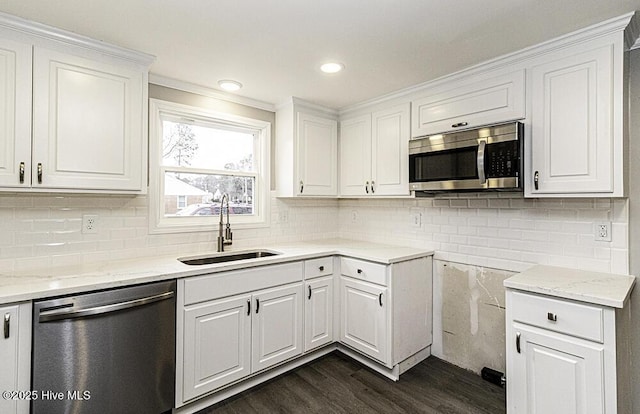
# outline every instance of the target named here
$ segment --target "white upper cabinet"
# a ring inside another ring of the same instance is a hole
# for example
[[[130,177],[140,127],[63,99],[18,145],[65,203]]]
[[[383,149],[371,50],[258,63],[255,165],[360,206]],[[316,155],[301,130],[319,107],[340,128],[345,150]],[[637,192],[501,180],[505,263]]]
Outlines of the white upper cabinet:
[[[525,118],[525,71],[520,69],[515,71],[502,74],[496,74],[490,73],[451,81],[430,89],[425,97],[417,99],[412,102],[412,117],[411,136],[415,137],[457,130],[473,128],[494,123],[498,123]]]
[[[340,195],[364,197],[369,196],[409,196],[408,175],[408,144],[410,137],[410,104],[406,103],[341,121],[340,136]]]
[[[282,197],[313,196],[337,196],[337,122],[334,115],[316,106],[310,105],[294,97],[290,102],[279,108],[276,113],[276,142],[277,196]]]
[[[140,161],[145,159],[146,141],[143,136],[145,120],[142,103],[146,93],[146,76],[140,70],[117,64],[98,61],[52,50],[36,47],[34,51],[33,110],[33,160],[36,170],[36,176],[32,183],[34,187],[65,189],[125,190],[140,191],[147,185],[142,181],[147,164]]]
[[[30,150],[31,134],[31,92],[32,84],[31,79],[32,57],[31,44],[3,38],[0,42],[0,100],[1,104],[0,117],[0,187],[21,187],[30,182],[30,169],[26,168],[30,165],[31,154]]]
[[[531,159],[529,177],[525,179],[525,191],[528,196],[550,195],[603,196],[623,196],[623,78],[624,54],[623,31],[561,49],[540,58],[535,63],[531,70],[531,107],[529,144]]]
[[[147,104],[148,68],[153,60],[151,56],[113,46],[42,25],[0,14],[0,82],[0,96],[4,110],[0,115],[0,190],[61,192],[146,193],[147,135]]]

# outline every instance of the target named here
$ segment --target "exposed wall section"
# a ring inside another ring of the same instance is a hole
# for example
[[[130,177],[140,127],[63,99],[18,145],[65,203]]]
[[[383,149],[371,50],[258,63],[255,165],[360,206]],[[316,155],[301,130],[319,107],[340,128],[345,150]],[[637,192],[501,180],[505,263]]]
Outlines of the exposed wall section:
[[[434,355],[461,367],[480,373],[481,369],[486,366],[506,373],[505,346],[505,290],[502,282],[514,273],[505,271],[440,261],[434,261],[434,333],[432,351]]]

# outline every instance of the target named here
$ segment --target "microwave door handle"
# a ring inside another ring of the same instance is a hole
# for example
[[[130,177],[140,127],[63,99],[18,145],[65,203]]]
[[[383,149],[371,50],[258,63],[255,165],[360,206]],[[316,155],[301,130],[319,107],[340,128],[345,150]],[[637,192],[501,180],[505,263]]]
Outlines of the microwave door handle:
[[[480,140],[478,149],[477,158],[477,166],[479,181],[481,185],[485,185],[487,181],[486,179],[484,166],[485,164],[485,154],[486,140]]]

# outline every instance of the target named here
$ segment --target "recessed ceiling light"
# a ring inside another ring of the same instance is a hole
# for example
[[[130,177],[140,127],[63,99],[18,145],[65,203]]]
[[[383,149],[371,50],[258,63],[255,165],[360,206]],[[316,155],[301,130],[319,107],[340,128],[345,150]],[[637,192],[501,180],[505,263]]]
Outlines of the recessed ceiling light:
[[[236,91],[242,88],[242,84],[236,81],[232,80],[218,80],[218,85],[223,89],[227,91]]]
[[[320,67],[321,71],[325,72],[326,73],[335,73],[339,72],[344,69],[344,65],[342,63],[332,62],[327,62],[329,63],[322,64]]]

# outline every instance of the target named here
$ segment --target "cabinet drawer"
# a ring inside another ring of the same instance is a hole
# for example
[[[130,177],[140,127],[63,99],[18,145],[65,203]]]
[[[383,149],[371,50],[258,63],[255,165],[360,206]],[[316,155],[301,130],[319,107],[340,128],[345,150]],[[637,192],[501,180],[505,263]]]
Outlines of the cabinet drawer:
[[[386,277],[386,265],[377,264],[360,260],[347,258],[341,258],[341,274],[347,276],[377,284],[387,286]]]
[[[603,309],[599,307],[555,299],[547,297],[517,292],[512,292],[511,308],[510,313],[513,320],[546,329],[598,342],[603,343]]]
[[[317,277],[332,275],[333,273],[333,257],[329,256],[316,259],[306,260],[304,263],[304,271],[305,279],[309,279]]]

